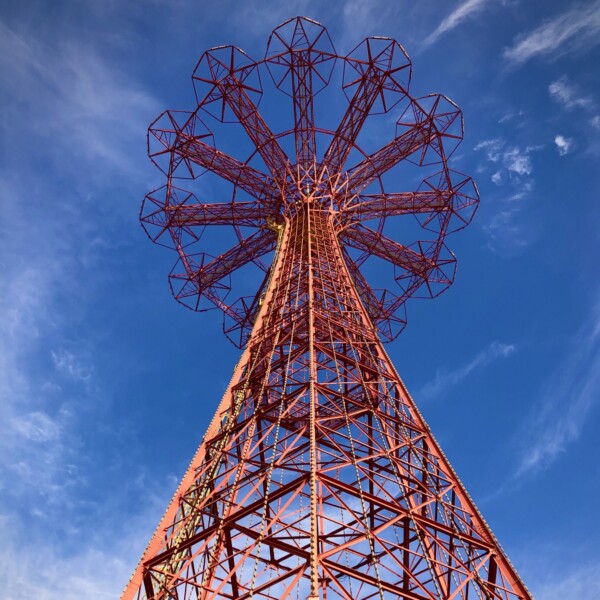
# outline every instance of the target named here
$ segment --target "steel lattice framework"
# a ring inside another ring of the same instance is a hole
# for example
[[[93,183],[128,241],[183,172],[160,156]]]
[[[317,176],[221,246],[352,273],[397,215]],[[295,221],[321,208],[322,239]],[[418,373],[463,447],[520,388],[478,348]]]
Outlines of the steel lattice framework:
[[[462,138],[462,116],[457,106],[441,94],[415,98],[408,93],[412,66],[402,46],[388,38],[368,38],[347,56],[338,56],[324,27],[308,18],[294,18],[272,31],[265,58],[256,63],[240,50],[229,46],[210,49],[201,57],[193,76],[198,105],[194,112],[166,111],[149,129],[149,156],[167,175],[167,185],[147,195],[140,218],[152,240],[172,244],[180,258],[169,279],[176,299],[197,311],[216,306],[226,314],[225,332],[244,348],[231,381],[198,450],[123,595],[123,600],[232,598],[299,599],[524,599],[532,598],[436,442],[385,351],[381,338],[393,339],[405,324],[404,301],[417,294],[434,297],[452,283],[456,261],[444,244],[445,235],[469,223],[479,200],[472,179],[448,168],[447,159]],[[275,135],[257,109],[265,77],[292,99],[293,127]],[[242,126],[254,148],[244,162],[217,148],[202,116],[208,113],[223,123],[233,120]],[[361,149],[356,142],[370,114],[395,109],[400,115],[393,139],[374,152]],[[176,184],[181,175],[196,179],[207,171],[234,188],[231,201],[203,203]],[[348,105],[335,131],[317,126],[316,94],[339,79]],[[383,233],[387,218],[415,218],[435,239],[403,245]],[[386,192],[384,186],[388,172],[402,162],[424,177],[415,192]],[[252,263],[265,272],[256,294],[232,299],[231,276]],[[215,258],[201,251],[203,231],[225,226],[235,233],[235,244]],[[368,260],[392,266],[394,291],[377,291],[368,284]]]

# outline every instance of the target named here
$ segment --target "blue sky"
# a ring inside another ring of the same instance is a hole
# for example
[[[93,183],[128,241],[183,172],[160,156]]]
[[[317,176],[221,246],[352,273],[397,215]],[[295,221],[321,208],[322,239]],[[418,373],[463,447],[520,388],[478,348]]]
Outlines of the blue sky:
[[[482,202],[472,226],[448,240],[459,261],[456,284],[436,301],[411,301],[407,330],[387,349],[451,461],[533,593],[540,599],[589,600],[600,597],[598,436],[600,432],[600,307],[599,255],[600,1],[484,0],[415,2],[403,0],[193,2],[189,0],[30,1],[25,4],[5,3],[0,11],[0,475],[0,596],[8,600],[109,599],[119,595],[196,447],[239,354],[222,334],[220,317],[189,313],[171,298],[166,281],[174,256],[147,241],[136,219],[144,193],[163,183],[145,155],[146,127],[163,108],[192,108],[191,72],[202,51],[215,45],[234,43],[256,58],[263,55],[269,31],[285,19],[300,13],[325,23],[340,54],[348,52],[367,35],[389,35],[402,43],[414,62],[413,92],[443,92],[465,111],[466,135],[452,166],[476,177]]]

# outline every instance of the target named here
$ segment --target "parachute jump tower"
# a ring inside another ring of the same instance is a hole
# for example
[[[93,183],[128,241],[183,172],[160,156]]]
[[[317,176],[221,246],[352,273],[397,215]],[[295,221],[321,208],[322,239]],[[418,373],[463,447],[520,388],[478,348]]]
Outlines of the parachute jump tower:
[[[393,340],[405,325],[405,303],[410,296],[436,297],[454,281],[455,258],[443,243],[446,235],[470,223],[479,197],[472,179],[448,168],[447,160],[463,137],[461,110],[444,95],[412,96],[409,90],[411,63],[402,46],[389,38],[369,37],[346,56],[337,55],[325,27],[308,18],[293,18],[272,31],[264,60],[253,61],[242,51],[229,45],[205,51],[192,75],[198,104],[194,112],[166,111],[149,127],[149,156],[166,175],[166,185],[146,195],[140,219],[152,241],[169,244],[179,256],[169,279],[175,298],[194,310],[220,309],[225,315],[224,332],[243,349],[230,383],[192,461],[123,594],[122,600],[296,599],[305,600],[493,600],[532,598],[436,441],[386,353],[381,340]],[[249,157],[245,161],[217,148],[206,122],[211,118],[225,134],[238,124],[240,149],[251,141]],[[257,109],[266,83],[279,100],[265,112],[276,121],[286,112],[289,126],[275,134]],[[257,293],[234,299],[235,277],[242,287],[258,281]],[[213,249],[212,240],[231,239],[231,246],[215,258],[204,251]],[[368,147],[383,136],[371,122],[396,129],[378,149]],[[427,233],[428,241],[394,240],[416,230]],[[415,191],[386,191],[396,176]],[[386,289],[376,289],[368,281],[387,275]],[[340,112],[333,129],[316,122],[331,119],[336,107]],[[184,177],[191,179],[199,196],[179,186]],[[252,266],[262,275],[257,280],[248,275]],[[337,91],[336,101],[325,93]]]

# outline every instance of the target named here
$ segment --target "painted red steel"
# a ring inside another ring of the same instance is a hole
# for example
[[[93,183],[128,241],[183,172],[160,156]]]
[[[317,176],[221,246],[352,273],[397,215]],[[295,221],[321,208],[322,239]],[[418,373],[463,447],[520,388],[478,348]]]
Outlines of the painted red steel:
[[[266,58],[256,63],[235,47],[219,47],[204,53],[193,75],[199,107],[192,113],[167,111],[150,127],[149,155],[167,175],[167,185],[145,197],[141,219],[153,241],[169,240],[180,259],[170,278],[176,299],[200,311],[205,300],[224,311],[245,350],[197,452],[121,599],[126,600],[285,598],[365,600],[371,598],[417,600],[481,598],[511,600],[532,598],[438,445],[386,353],[379,335],[392,339],[405,324],[404,303],[412,295],[436,296],[453,282],[455,258],[444,246],[445,235],[469,223],[479,198],[471,178],[448,169],[447,159],[462,137],[462,116],[456,105],[440,94],[415,100],[409,93],[411,64],[401,45],[387,38],[368,38],[346,57],[338,56],[324,27],[310,19],[296,17],[277,28],[270,37]],[[256,109],[266,70],[277,88],[292,97],[293,129],[275,135]],[[208,111],[220,120],[239,122],[256,149],[248,161],[240,161],[217,149],[201,114]],[[334,77],[336,64],[342,67],[342,85],[349,102],[335,132],[315,126],[315,97]],[[390,112],[399,102],[404,105],[394,138],[374,153],[361,151],[356,142],[370,112]],[[234,186],[231,202],[202,202],[175,183],[179,175],[197,178],[207,169]],[[418,170],[434,165],[417,191],[394,193],[384,191],[383,174],[406,160]],[[413,215],[435,238],[404,245],[383,234],[386,218]],[[229,302],[229,276],[251,262],[266,270],[257,295]],[[200,243],[203,229],[229,225],[237,233],[237,243],[216,258],[191,250]],[[374,291],[362,270],[366,261],[374,258],[393,267],[397,290]],[[283,149],[288,138],[293,140],[291,158]],[[272,254],[270,268],[260,259]]]

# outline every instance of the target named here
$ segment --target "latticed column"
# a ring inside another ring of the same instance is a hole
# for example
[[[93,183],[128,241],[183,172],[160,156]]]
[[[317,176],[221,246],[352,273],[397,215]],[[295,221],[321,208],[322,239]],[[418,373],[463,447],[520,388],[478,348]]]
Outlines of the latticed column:
[[[385,352],[380,336],[392,341],[406,323],[404,307],[410,296],[436,297],[453,282],[455,259],[444,243],[446,235],[469,223],[479,200],[472,178],[449,169],[447,160],[463,136],[462,114],[454,102],[438,94],[415,98],[409,94],[411,67],[407,54],[395,40],[369,37],[347,56],[338,56],[324,27],[309,19],[295,18],[281,25],[271,34],[265,59],[256,63],[236,47],[224,46],[206,51],[193,74],[198,104],[193,112],[167,111],[149,129],[149,156],[167,176],[166,185],[146,195],[140,219],[153,241],[171,244],[179,259],[169,278],[175,298],[193,310],[221,309],[225,316],[225,333],[244,349],[225,394],[191,464],[122,596],[122,600],[297,599],[530,600],[529,594],[446,459]],[[292,100],[293,126],[275,135],[257,110],[265,75]],[[218,121],[236,120],[256,150],[243,162],[218,149],[202,115],[210,112]],[[335,76],[335,64],[342,66],[339,82],[346,95],[346,108],[336,129],[315,125],[315,97]],[[359,148],[360,131],[372,112],[386,113],[402,105],[393,138],[371,154]],[[203,202],[177,182],[182,175],[196,180],[208,170],[232,187],[231,201]],[[386,220],[392,217],[411,217],[431,237],[405,245],[386,236]],[[412,165],[423,182],[415,191],[385,192],[386,175],[399,163]],[[203,249],[202,233],[211,227],[228,227],[238,241],[215,258]],[[256,294],[235,299],[230,279],[252,264],[263,272]],[[393,273],[393,280],[381,290],[370,285],[365,264],[373,258]]]
[[[308,198],[286,224],[281,233],[277,260],[255,329],[212,424],[174,500],[175,509],[162,522],[126,598],[307,598],[404,598],[409,599],[471,597],[516,599],[527,596],[524,588],[435,442],[387,357],[357,293],[338,244],[332,211]]]

